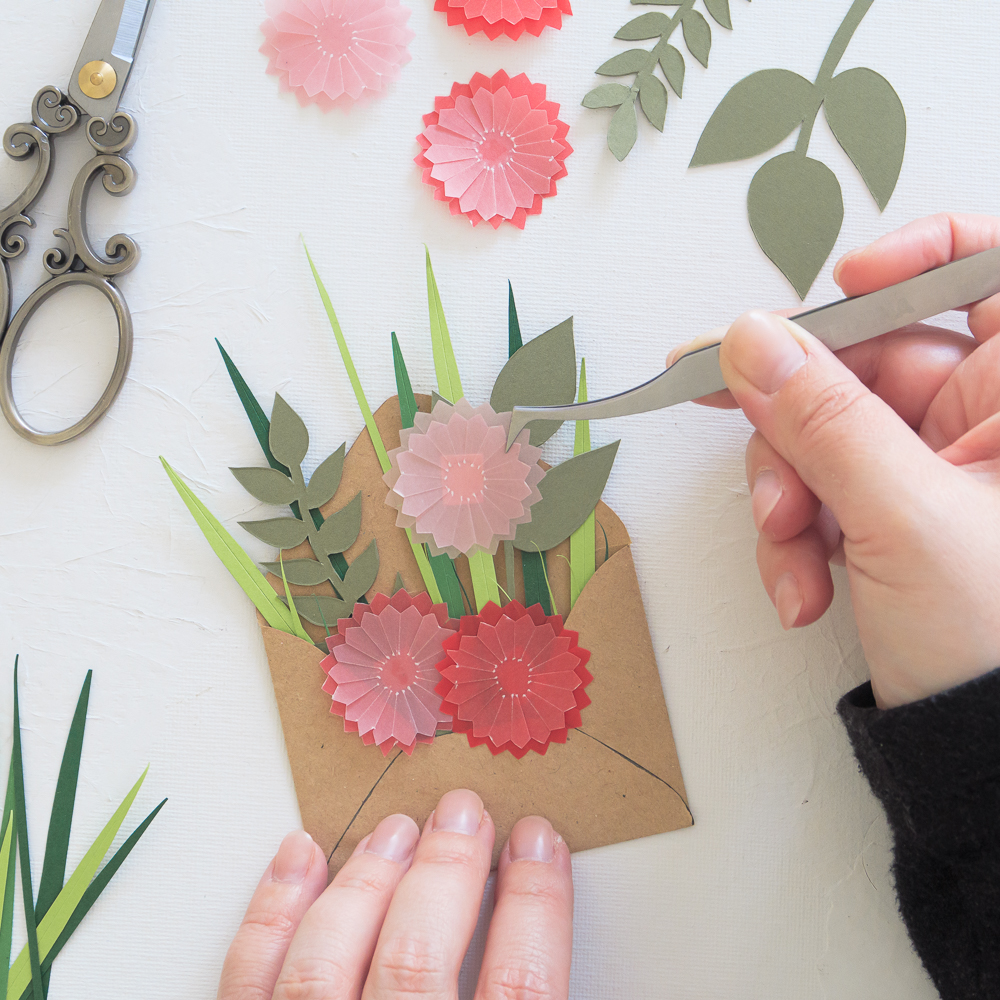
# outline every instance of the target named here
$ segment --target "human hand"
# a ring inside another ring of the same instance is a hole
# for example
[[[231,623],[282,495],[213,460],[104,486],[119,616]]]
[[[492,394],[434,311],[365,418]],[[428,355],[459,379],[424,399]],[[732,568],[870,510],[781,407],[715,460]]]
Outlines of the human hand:
[[[713,406],[740,406],[756,429],[747,448],[747,474],[759,537],[757,557],[761,578],[785,629],[814,623],[830,605],[834,589],[827,560],[840,554],[846,564],[853,606],[878,705],[889,707],[917,700],[1000,666],[1000,376],[1000,294],[967,308],[970,337],[920,323],[833,354],[805,330],[772,314],[752,312],[739,317],[722,340],[721,365],[729,391],[703,400]],[[917,221],[840,260],[833,275],[848,296],[874,291],[950,261],[1000,245],[1000,218],[942,214]]]
[[[494,845],[495,827],[479,796],[465,789],[445,793],[421,834],[413,820],[400,814],[386,818],[363,840],[328,887],[326,858],[305,832],[289,833],[261,880],[224,963],[217,1000],[319,1000],[387,1000],[420,997],[426,1000],[454,1000],[462,960],[475,930]],[[568,848],[545,819],[530,816],[515,824],[499,860],[495,902],[475,1000],[508,1000],[513,997],[564,1000],[568,995],[572,937],[573,888]]]

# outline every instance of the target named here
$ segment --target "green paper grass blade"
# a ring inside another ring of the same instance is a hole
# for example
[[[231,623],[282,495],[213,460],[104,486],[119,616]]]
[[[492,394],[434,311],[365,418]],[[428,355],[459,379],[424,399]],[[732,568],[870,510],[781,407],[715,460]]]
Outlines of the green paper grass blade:
[[[546,568],[546,559],[544,553],[540,552],[536,553],[540,556],[540,566],[550,604],[552,610],[551,614],[559,614],[559,612],[553,591],[552,591]]]
[[[398,398],[399,402],[401,421],[401,427],[405,429],[413,427],[417,406],[403,355],[394,331],[391,336]]]
[[[35,918],[26,812],[22,752],[20,732],[18,686],[18,666],[16,657],[14,673],[13,736],[12,763],[14,786],[14,804],[20,860],[23,903],[28,940],[21,954],[25,959],[23,963],[25,986],[31,983],[34,1000],[46,1000],[40,965],[40,949]]]
[[[525,588],[525,607],[531,607],[536,604],[540,604],[547,616],[553,614],[542,565],[543,556],[538,552],[525,550],[522,554],[522,571]]]
[[[509,356],[513,356],[523,345],[522,336],[511,282],[508,280],[509,293],[508,314]]]
[[[382,439],[367,401],[345,339],[331,301],[307,248],[303,243],[311,271],[337,342],[342,359],[380,463],[384,473],[389,471],[389,461]]]
[[[582,525],[570,535],[570,571],[571,607],[572,609],[587,583],[596,571],[596,511],[592,511]],[[576,421],[574,449],[574,457],[591,451],[589,421]],[[578,402],[587,402],[586,364],[584,358],[581,362]]]
[[[506,593],[508,601],[513,601],[516,587],[514,547],[512,541],[507,540],[503,542],[504,548],[504,553],[506,584]]]
[[[261,613],[270,626],[312,642],[297,619],[283,603],[248,555],[236,542],[209,510],[179,477],[162,455],[160,460],[172,482],[214,551],[234,578]]]
[[[433,356],[439,392],[443,398],[452,403],[457,402],[464,394],[445,316],[429,253],[425,247],[426,261],[426,275]]]
[[[13,925],[13,910],[15,891],[15,871],[16,847],[8,853],[6,868],[0,871],[0,878],[3,878],[3,904],[0,910],[0,976],[0,998],[5,997],[9,970]],[[11,834],[13,844],[13,832],[15,828],[14,810],[14,784],[13,757],[12,755],[3,815],[3,827],[4,835]]]
[[[411,530],[407,527],[406,532],[409,543],[425,586],[434,603],[443,603],[444,600],[433,569],[423,548],[416,540]]]
[[[282,580],[288,609],[292,617],[298,624],[297,634],[302,638],[311,643],[313,641],[302,625],[296,608],[294,599],[289,587],[285,573],[283,558],[279,552],[279,561],[281,569]]]
[[[13,816],[9,815],[5,818],[3,841],[0,851],[0,872],[9,873],[12,878],[0,882],[0,910],[6,910],[9,896],[11,907],[13,903],[13,895],[11,882],[14,873],[14,854],[11,849],[14,829]],[[0,942],[0,986],[3,991],[0,995],[6,995],[6,980],[9,972],[10,956],[10,931],[3,936],[6,943],[6,953],[3,952],[3,942]]]
[[[438,556],[431,556],[428,549],[427,554],[429,563],[443,599],[448,607],[449,615],[454,618],[459,618],[465,614],[465,605],[463,600],[461,583],[459,579],[452,559],[444,553]]]
[[[42,957],[48,956],[57,940],[70,921],[120,828],[148,772],[148,766],[114,814],[88,850],[53,903],[46,915],[37,925],[37,948]],[[17,1000],[32,980],[28,949],[26,945],[11,967],[7,996],[8,1000]],[[37,991],[35,1000],[43,1000]]]
[[[481,551],[468,556],[477,610],[479,613],[490,601],[501,605],[499,588],[493,558],[488,552]]]

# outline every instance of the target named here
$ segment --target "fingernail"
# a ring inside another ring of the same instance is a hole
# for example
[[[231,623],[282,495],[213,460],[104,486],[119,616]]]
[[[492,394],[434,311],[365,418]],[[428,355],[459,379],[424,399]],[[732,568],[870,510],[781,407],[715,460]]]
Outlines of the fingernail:
[[[806,362],[806,353],[781,318],[761,311],[754,311],[743,315],[731,327],[728,335],[732,348],[729,355],[733,363],[744,377],[761,392],[770,395],[777,391]]]
[[[552,861],[554,853],[555,834],[549,821],[541,817],[531,816],[519,820],[511,830],[509,842],[510,861],[529,860],[548,863]]]
[[[474,835],[478,832],[484,811],[483,803],[479,796],[472,791],[459,789],[448,792],[440,800],[434,814],[432,829],[436,832],[443,831]]]
[[[782,626],[786,631],[794,626],[803,605],[803,598],[796,577],[789,571],[780,576],[776,582],[774,603]]]
[[[686,351],[690,343],[690,341],[673,348],[667,356],[665,365],[668,369],[680,355]]]
[[[411,856],[419,838],[419,829],[413,819],[405,815],[398,814],[387,817],[380,822],[371,836],[366,847],[365,853],[376,855],[392,862],[401,863]]]
[[[754,522],[758,531],[762,531],[764,525],[780,499],[783,492],[779,478],[775,472],[765,468],[759,472],[755,480],[752,492],[752,509]]]
[[[844,254],[836,263],[833,270],[833,278],[836,284],[840,285],[840,273],[843,266],[847,261],[858,255],[861,251],[861,249],[855,249]]]
[[[300,830],[290,833],[283,839],[274,861],[272,880],[284,883],[301,883],[305,878],[313,861],[315,844],[309,833]]]

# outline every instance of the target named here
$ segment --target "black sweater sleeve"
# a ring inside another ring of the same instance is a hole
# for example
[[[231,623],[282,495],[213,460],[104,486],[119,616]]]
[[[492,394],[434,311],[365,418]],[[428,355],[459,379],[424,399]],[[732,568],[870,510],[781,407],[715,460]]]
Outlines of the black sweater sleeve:
[[[838,707],[863,772],[884,807],[894,835],[894,872],[899,908],[915,947],[944,1000],[1000,999],[1000,669],[978,679],[919,702],[888,710],[877,709],[869,683],[845,695]]]

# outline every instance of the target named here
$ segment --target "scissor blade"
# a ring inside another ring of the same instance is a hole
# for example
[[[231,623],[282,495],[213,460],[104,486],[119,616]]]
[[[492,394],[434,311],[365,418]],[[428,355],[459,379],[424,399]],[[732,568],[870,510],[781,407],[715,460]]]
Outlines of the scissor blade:
[[[149,15],[155,0],[102,0],[72,75],[69,86],[70,99],[86,113],[94,117],[109,118],[117,109],[149,20]],[[105,63],[111,66],[115,75],[114,88],[103,97],[96,97],[84,91],[85,81],[81,83],[81,70],[92,63]]]
[[[873,293],[839,301],[793,316],[793,320],[835,351],[1000,292],[1000,248],[994,248],[951,263]],[[538,419],[552,420],[603,419],[659,409],[696,399],[726,387],[719,363],[720,344],[714,344],[682,355],[670,368],[644,384],[617,395],[585,403],[551,407],[515,407],[511,418],[508,447],[528,424]]]

